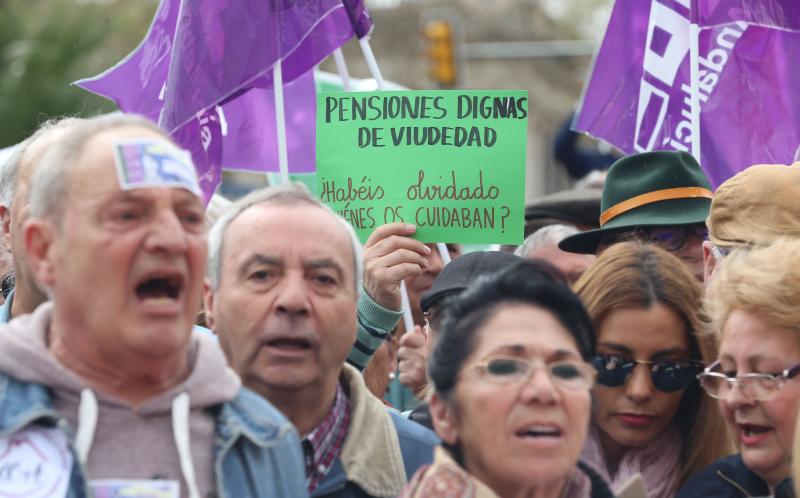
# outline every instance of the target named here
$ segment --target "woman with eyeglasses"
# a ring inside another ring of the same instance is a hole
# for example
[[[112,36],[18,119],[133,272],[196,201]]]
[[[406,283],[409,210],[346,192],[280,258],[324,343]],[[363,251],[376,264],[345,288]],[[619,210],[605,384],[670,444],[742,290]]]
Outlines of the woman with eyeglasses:
[[[411,498],[459,497],[492,498],[540,497],[545,498],[596,498],[613,496],[597,473],[577,462],[588,428],[590,413],[590,392],[596,373],[588,360],[594,351],[591,323],[578,298],[563,284],[541,278],[540,269],[525,260],[491,277],[481,278],[460,295],[450,298],[443,306],[438,340],[428,364],[428,374],[435,390],[429,402],[434,426],[443,443],[436,451],[433,464],[418,471],[401,496]]]
[[[713,331],[720,334],[719,357],[700,376],[703,388],[710,397],[716,399],[739,452],[733,456],[719,460],[692,478],[678,494],[680,498],[722,498],[746,496],[792,496],[791,483],[785,481],[791,476],[792,444],[800,399],[800,278],[800,240],[775,242],[771,247],[753,249],[748,252],[735,251],[724,259],[724,263],[715,275],[707,292],[706,304]]]
[[[616,244],[604,251],[576,284],[574,288],[585,304],[597,334],[597,353],[591,360],[598,372],[594,395],[592,426],[583,454],[584,461],[592,465],[616,490],[636,473],[641,473],[650,498],[672,498],[688,477],[723,455],[730,453],[723,422],[712,401],[704,396],[695,376],[715,357],[714,340],[702,334],[700,314],[702,290],[688,269],[677,257],[654,245],[633,241]]]

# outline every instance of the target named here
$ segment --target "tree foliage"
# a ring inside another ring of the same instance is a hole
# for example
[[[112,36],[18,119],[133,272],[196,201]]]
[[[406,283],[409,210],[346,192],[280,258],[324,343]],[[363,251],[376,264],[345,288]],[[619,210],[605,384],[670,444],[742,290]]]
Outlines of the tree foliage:
[[[145,33],[157,5],[153,0],[84,1],[72,0],[0,0],[0,148],[15,144],[32,132],[40,122],[50,117],[65,115],[89,116],[116,109],[113,103],[70,85],[75,80],[97,74],[113,65],[134,49]]]

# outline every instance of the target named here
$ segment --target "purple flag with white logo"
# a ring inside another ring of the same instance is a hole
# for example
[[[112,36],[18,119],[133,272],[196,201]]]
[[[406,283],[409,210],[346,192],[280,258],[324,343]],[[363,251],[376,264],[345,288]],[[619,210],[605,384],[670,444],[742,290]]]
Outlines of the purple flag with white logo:
[[[117,65],[99,76],[79,81],[77,85],[115,101],[123,112],[145,115],[167,130],[179,144],[191,151],[204,192],[208,199],[219,183],[222,167],[263,171],[278,171],[271,68],[280,60],[283,74],[289,166],[292,173],[314,171],[315,96],[312,69],[331,52],[355,35],[369,32],[372,25],[362,0],[248,0],[162,0],[146,37],[132,53]]]
[[[791,30],[800,30],[800,3],[796,0],[705,0],[697,2],[692,20],[701,26],[711,26],[727,24],[741,21],[760,26]]]
[[[690,0],[617,0],[575,123],[577,129],[603,139],[629,153],[657,150],[679,150],[692,152],[691,86],[689,52]],[[699,79],[701,164],[715,186],[750,165],[761,163],[792,163],[800,142],[800,80],[792,76],[792,61],[800,60],[800,32],[773,29],[744,23],[727,10],[726,24],[702,28],[699,35]],[[712,1],[694,0],[701,5],[697,12],[714,13],[713,19],[721,19],[724,0]]]

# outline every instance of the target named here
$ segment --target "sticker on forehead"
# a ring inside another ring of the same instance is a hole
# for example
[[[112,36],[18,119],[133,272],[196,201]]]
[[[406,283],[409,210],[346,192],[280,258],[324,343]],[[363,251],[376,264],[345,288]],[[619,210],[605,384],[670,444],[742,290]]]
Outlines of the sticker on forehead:
[[[184,188],[198,196],[202,196],[195,168],[190,153],[164,141],[147,139],[115,141],[113,145],[119,183],[122,190],[130,190],[140,188],[165,187],[173,187]]]

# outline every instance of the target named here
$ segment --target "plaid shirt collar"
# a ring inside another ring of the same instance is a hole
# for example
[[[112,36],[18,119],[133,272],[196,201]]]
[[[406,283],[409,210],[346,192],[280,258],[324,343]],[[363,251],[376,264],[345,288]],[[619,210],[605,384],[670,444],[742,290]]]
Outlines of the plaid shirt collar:
[[[310,494],[331,469],[336,458],[340,453],[349,428],[351,407],[348,398],[341,385],[337,382],[337,389],[333,406],[317,427],[304,438],[302,443],[305,460],[307,489]]]

